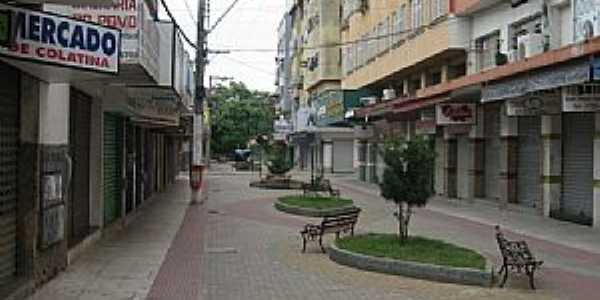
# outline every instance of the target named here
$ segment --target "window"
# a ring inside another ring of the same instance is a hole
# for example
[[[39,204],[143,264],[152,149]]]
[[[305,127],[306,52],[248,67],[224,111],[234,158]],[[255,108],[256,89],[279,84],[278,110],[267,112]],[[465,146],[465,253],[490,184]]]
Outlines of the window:
[[[396,30],[395,28],[397,20],[397,12],[393,12],[391,18],[391,25],[390,23],[391,29],[390,31],[391,35],[391,44],[392,46],[395,45],[398,40],[398,35],[396,34]]]
[[[405,30],[404,25],[405,5],[401,5],[398,9],[396,13],[396,17],[395,21],[393,25],[394,29],[394,44],[396,44],[402,40],[403,40],[403,31]]]
[[[412,20],[412,26],[414,30],[418,30],[421,27],[422,23],[422,0],[413,0],[412,3],[412,12],[411,16]]]
[[[432,20],[434,20],[444,15],[445,11],[444,6],[444,0],[432,0],[431,8],[432,12]]]
[[[383,28],[382,32],[383,37],[382,39],[383,45],[383,49],[382,47],[381,52],[383,52],[387,51],[390,47],[390,39],[391,41],[390,32],[390,16],[386,17],[383,23]]]
[[[495,57],[498,51],[500,35],[499,32],[495,32],[495,33],[482,37],[476,40],[476,45],[477,61],[478,71],[484,70],[496,66]]]
[[[377,41],[376,45],[377,45],[375,53],[375,55],[377,55],[383,52],[385,47],[384,44],[385,44],[384,29],[384,25],[383,23],[379,23],[377,26]]]

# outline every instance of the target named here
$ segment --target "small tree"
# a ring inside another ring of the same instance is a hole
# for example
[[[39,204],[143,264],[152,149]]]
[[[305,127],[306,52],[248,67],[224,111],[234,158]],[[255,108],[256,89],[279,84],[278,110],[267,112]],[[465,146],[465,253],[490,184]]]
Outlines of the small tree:
[[[426,205],[428,199],[433,193],[431,184],[435,157],[435,153],[427,140],[421,137],[418,137],[407,141],[400,139],[394,138],[386,140],[382,152],[384,161],[386,165],[383,175],[383,179],[380,185],[381,194],[386,200],[394,202],[397,205],[398,233],[400,241],[402,244],[408,237],[408,227],[412,212],[413,206],[421,207]]]

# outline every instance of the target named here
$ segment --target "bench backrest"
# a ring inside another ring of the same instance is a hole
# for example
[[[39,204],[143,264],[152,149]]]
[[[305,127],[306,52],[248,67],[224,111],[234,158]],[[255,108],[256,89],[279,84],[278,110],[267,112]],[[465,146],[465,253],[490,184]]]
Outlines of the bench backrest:
[[[530,251],[526,242],[524,241],[510,241],[505,238],[503,233],[500,231],[500,227],[496,225],[496,237],[499,249],[504,259],[512,263],[526,263],[534,260],[534,258]]]
[[[351,229],[357,223],[358,219],[361,209],[359,208],[354,208],[354,209],[339,214],[333,215],[329,215],[324,217],[321,223],[321,229],[322,233],[332,232],[346,229]]]

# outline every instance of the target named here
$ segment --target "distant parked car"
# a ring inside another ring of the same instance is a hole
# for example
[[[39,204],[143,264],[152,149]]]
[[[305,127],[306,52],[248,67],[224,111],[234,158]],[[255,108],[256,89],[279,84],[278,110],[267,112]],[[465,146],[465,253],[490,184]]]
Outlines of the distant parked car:
[[[235,149],[232,154],[232,160],[235,161],[247,161],[250,156],[252,151],[249,149]]]

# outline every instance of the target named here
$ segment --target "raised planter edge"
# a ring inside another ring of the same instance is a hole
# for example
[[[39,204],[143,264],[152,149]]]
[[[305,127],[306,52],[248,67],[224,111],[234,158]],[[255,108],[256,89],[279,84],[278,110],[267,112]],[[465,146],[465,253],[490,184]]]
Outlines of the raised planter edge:
[[[320,218],[333,214],[337,214],[347,212],[355,207],[353,204],[351,205],[333,209],[323,210],[312,209],[290,205],[284,203],[277,199],[274,205],[275,208],[280,211],[291,214],[309,217]]]
[[[443,266],[384,258],[365,255],[338,248],[334,241],[328,250],[329,259],[339,264],[363,270],[394,275],[398,275],[420,279],[449,283],[489,287],[493,286],[495,280],[494,275],[494,271],[492,267],[486,267],[485,271],[474,269]]]

